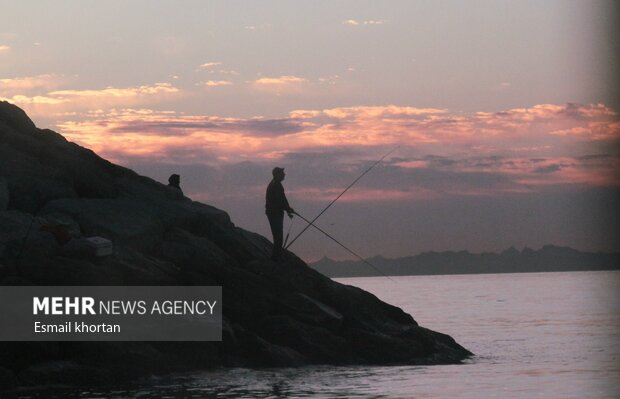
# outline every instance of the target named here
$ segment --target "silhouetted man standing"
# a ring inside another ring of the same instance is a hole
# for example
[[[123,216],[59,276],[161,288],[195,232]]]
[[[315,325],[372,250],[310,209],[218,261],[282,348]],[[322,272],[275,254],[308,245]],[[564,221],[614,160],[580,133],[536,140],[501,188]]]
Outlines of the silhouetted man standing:
[[[288,217],[292,218],[294,211],[290,206],[285,195],[284,189],[281,183],[285,177],[284,168],[276,167],[272,171],[273,178],[269,184],[266,191],[266,214],[269,221],[273,237],[273,245],[272,260],[276,261],[280,259],[282,254],[283,236],[283,223],[284,211],[288,212]]]

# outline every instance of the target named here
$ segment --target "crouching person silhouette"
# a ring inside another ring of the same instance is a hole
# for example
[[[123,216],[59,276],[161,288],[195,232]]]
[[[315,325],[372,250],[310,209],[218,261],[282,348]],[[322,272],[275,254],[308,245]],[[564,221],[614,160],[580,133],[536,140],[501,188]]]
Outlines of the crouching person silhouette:
[[[270,226],[273,237],[273,243],[272,260],[277,261],[281,259],[283,248],[283,224],[284,212],[286,211],[289,217],[293,218],[294,210],[290,206],[287,200],[282,183],[285,177],[284,168],[276,167],[272,171],[273,178],[269,184],[266,191],[266,213]]]
[[[183,199],[185,198],[182,190],[180,186],[180,175],[176,174],[172,174],[168,180],[169,184],[167,185],[168,189],[166,194],[168,198],[173,199]]]
[[[181,188],[180,185],[180,175],[176,174],[173,174],[169,177],[168,182],[169,182],[168,186],[173,188],[176,189],[182,193],[183,193]]]

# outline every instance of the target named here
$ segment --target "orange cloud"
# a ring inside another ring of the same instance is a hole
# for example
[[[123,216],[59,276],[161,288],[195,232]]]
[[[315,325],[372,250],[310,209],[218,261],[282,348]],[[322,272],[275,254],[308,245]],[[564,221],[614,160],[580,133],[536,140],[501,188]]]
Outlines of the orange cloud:
[[[275,77],[262,77],[248,82],[251,89],[264,93],[273,94],[279,96],[283,95],[296,96],[306,99],[315,98],[323,98],[327,95],[332,94],[337,95],[344,90],[344,86],[340,84],[341,80],[339,75],[328,75],[322,76],[312,79],[291,75],[284,75]]]
[[[199,66],[200,69],[210,69],[216,66],[222,65],[222,63],[220,62],[206,62],[208,63],[204,63]]]
[[[351,26],[370,25],[381,25],[387,22],[386,20],[361,20],[349,19],[344,21],[343,20],[342,24]]]
[[[295,110],[290,112],[289,111],[289,116],[294,119],[304,119],[315,118],[321,115],[321,111],[311,110]]]
[[[210,74],[221,75],[227,75],[238,76],[239,74],[240,73],[235,70],[229,69],[210,69],[210,68],[205,71]]]
[[[136,105],[151,104],[169,100],[181,94],[180,90],[168,83],[155,83],[157,84],[122,88],[108,87],[102,89],[66,90],[56,90],[40,95],[31,95],[17,94],[10,97],[0,97],[4,100],[14,103],[22,107],[30,114],[37,116],[46,116],[63,114],[69,111],[73,112],[87,110],[116,107],[126,107]],[[39,77],[27,78],[21,78],[9,81],[9,86],[16,89],[19,85],[25,91],[39,87],[56,85],[59,80],[44,74]]]
[[[7,53],[8,53],[11,48],[10,46],[6,45],[0,45],[0,54]]]
[[[62,104],[68,102],[68,100],[45,96],[32,96],[16,95],[11,97],[0,97],[0,100],[10,102],[28,108],[28,106],[37,105],[55,105]]]
[[[297,84],[306,82],[307,80],[304,78],[288,75],[287,76],[283,76],[272,78],[268,77],[256,79],[253,84],[260,85],[264,85],[268,86],[273,85],[278,85]]]
[[[42,91],[48,91],[60,87],[66,80],[64,77],[52,74],[44,74],[42,75],[0,79],[0,95],[23,95],[35,91],[39,92]]]
[[[309,83],[307,79],[300,77],[289,75],[274,77],[265,77],[257,79],[252,82],[252,86],[254,89],[279,95],[282,94],[301,93],[304,87]]]
[[[209,81],[199,83],[196,85],[211,87],[215,87],[232,85],[233,83],[232,81],[224,80],[216,80],[218,81],[213,80],[209,80]]]
[[[341,119],[349,117],[356,118],[363,118],[367,119],[374,118],[379,118],[395,116],[410,116],[421,115],[444,114],[448,111],[444,109],[426,108],[407,107],[391,105],[385,106],[368,106],[346,107],[328,109],[321,111],[327,116]]]
[[[68,98],[100,98],[104,97],[115,98],[129,98],[144,95],[153,95],[177,93],[180,90],[168,83],[157,83],[154,85],[145,85],[136,87],[122,88],[107,87],[103,89],[93,90],[63,90],[50,92],[49,95],[53,97]]]

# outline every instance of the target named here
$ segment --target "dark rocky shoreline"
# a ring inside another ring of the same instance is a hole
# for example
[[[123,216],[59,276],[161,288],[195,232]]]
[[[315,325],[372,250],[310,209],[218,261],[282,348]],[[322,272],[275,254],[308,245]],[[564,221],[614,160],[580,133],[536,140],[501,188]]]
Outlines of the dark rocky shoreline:
[[[51,130],[37,128],[21,109],[6,102],[0,102],[0,285],[220,285],[224,287],[223,342],[0,342],[0,388],[46,384],[95,384],[132,379],[147,375],[222,367],[283,367],[316,364],[346,365],[355,364],[433,364],[458,363],[472,354],[448,336],[423,328],[408,314],[360,289],[338,283],[310,268],[292,253],[287,252],[280,264],[270,261],[271,244],[266,238],[235,226],[224,211],[186,198],[173,189],[102,159],[93,152],[68,141]],[[114,243],[114,255],[96,258],[84,244],[84,237],[103,236]]]

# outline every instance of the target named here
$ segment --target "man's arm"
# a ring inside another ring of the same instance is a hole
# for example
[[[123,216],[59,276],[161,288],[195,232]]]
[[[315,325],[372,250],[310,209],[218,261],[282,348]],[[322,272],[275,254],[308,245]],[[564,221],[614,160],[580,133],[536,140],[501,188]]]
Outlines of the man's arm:
[[[290,207],[286,196],[284,190],[285,189],[281,186],[282,188],[281,193],[282,197],[282,201],[283,209],[288,213],[289,217],[292,217],[293,212],[294,214],[294,209]]]

